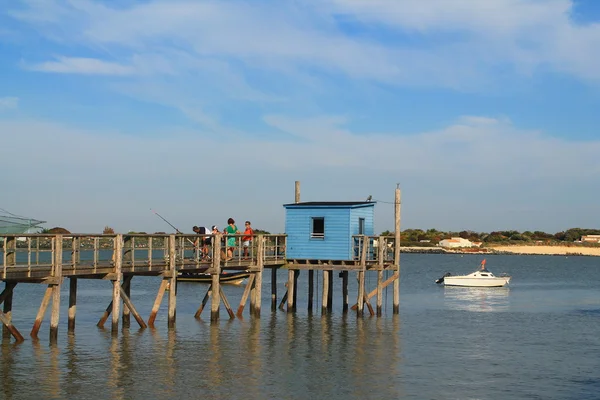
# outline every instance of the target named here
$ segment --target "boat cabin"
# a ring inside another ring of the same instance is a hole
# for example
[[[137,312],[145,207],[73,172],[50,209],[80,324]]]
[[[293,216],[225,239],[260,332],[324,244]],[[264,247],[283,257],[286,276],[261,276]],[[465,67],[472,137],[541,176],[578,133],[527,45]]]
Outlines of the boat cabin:
[[[354,235],[374,235],[374,227],[373,223],[375,202],[368,202],[362,201],[350,202],[304,202],[287,204],[283,205],[286,210],[285,231],[287,235],[286,248],[287,259],[326,260],[351,260],[355,258],[355,242]]]

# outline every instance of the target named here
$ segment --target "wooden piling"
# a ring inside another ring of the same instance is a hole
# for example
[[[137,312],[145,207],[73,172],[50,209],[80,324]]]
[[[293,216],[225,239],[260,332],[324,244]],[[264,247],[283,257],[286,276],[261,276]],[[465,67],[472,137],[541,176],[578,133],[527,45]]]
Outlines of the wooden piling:
[[[242,318],[244,308],[246,303],[252,287],[253,287],[256,274],[251,274],[249,278],[241,298],[239,308],[238,306],[237,315],[240,318]]]
[[[194,316],[196,319],[200,318],[200,316],[208,301],[212,294],[212,284],[210,284],[208,289],[203,299],[199,308],[195,314]]]
[[[221,299],[229,316],[230,316],[230,319],[235,319],[235,315],[225,294],[221,286],[219,286],[220,294]]]
[[[15,282],[5,282],[5,288],[1,296],[3,303],[3,310],[0,314],[0,321],[3,325],[3,337],[8,339],[11,335],[15,338],[16,342],[21,342],[25,340],[19,331],[12,323],[12,309],[13,295],[14,287],[18,284]]]
[[[177,281],[176,246],[176,239],[174,234],[169,236],[169,265],[170,275],[169,280],[170,286],[168,301],[168,328],[175,328],[176,316],[176,303]]]
[[[378,239],[378,263],[380,268],[377,272],[377,300],[376,302],[377,316],[382,316],[383,295],[382,297],[383,290],[382,283],[383,279],[383,275],[384,259],[386,248],[385,243],[385,239],[382,235]]]
[[[50,343],[56,343],[58,335],[58,328],[60,312],[60,294],[62,278],[63,245],[63,235],[57,235],[55,238],[53,274],[54,281],[52,287],[52,304],[50,324],[50,334],[49,332]]]
[[[220,298],[220,281],[221,265],[220,267],[221,259],[221,240],[222,234],[218,233],[213,238],[213,260],[212,267],[213,271],[212,280],[212,288],[211,311],[211,322],[216,322],[219,320]]]
[[[295,270],[289,269],[288,272],[288,280],[287,287],[288,285],[287,294],[287,312],[294,312],[295,310],[295,304],[294,300],[295,298],[294,294],[295,290]]]
[[[123,306],[128,308],[133,315],[136,320],[141,328],[143,329],[147,328],[147,326],[143,319],[137,311],[130,298],[126,293],[130,291],[123,288],[121,289],[124,289],[120,291],[120,296],[123,301]],[[131,285],[128,285],[127,289],[129,289]],[[125,328],[125,326],[122,327]],[[130,278],[129,281],[131,280]]]
[[[308,272],[308,312],[312,314],[313,308],[314,288],[314,271],[315,270],[311,269]]]
[[[112,316],[111,331],[113,335],[118,334],[118,328],[120,313],[120,308],[121,298],[120,294],[121,290],[122,264],[122,256],[123,236],[118,233],[114,239],[114,252],[113,256],[114,264],[114,277],[112,281],[113,288],[112,299]]]
[[[131,296],[131,285],[130,283],[134,275],[128,275],[123,278],[124,282],[122,286],[121,295],[122,299],[124,294],[129,300]],[[124,301],[123,307],[123,311],[122,318],[123,329],[130,328],[131,313],[130,309]],[[130,284],[126,284],[126,282],[129,283]]]
[[[327,272],[329,276],[328,281],[328,297],[327,306],[328,312],[332,312],[333,310],[333,270],[329,270],[325,272]]]
[[[254,284],[255,291],[254,298],[255,296],[254,304],[253,315],[259,318],[261,313],[262,291],[262,278],[264,270],[264,246],[265,240],[263,235],[258,235],[256,239],[258,245],[257,252],[257,266],[258,272],[256,276]]]
[[[321,315],[326,315],[328,310],[328,306],[329,294],[328,295],[329,287],[329,274],[327,270],[323,270],[322,289],[321,311]]]
[[[164,294],[169,283],[169,281],[167,278],[163,278],[159,287],[156,298],[149,317],[148,322],[148,326],[154,328],[156,317],[163,299]]]
[[[272,311],[276,311],[277,307],[277,268],[275,267],[271,267],[271,309]]]
[[[342,283],[343,313],[347,313],[348,311],[349,304],[348,291],[348,275],[349,275],[348,271],[342,271]]]
[[[39,330],[41,326],[48,306],[52,295],[52,285],[48,285],[41,303],[32,329],[30,335],[32,338],[37,339]]]
[[[367,243],[367,237],[363,235],[361,239],[362,247],[360,262],[361,269],[358,273],[358,286],[357,305],[358,303],[357,314],[359,316],[363,316],[364,302],[365,294],[364,296],[365,273],[366,269]]]
[[[401,235],[400,226],[401,218],[400,214],[401,210],[401,192],[398,184],[395,193],[395,229],[394,262],[396,266],[396,272],[398,275],[398,279],[395,280],[393,286],[393,314],[399,314],[400,294],[400,247]]]
[[[69,279],[69,297],[68,320],[68,332],[73,333],[75,328],[76,307],[77,299],[77,278],[71,277]]]

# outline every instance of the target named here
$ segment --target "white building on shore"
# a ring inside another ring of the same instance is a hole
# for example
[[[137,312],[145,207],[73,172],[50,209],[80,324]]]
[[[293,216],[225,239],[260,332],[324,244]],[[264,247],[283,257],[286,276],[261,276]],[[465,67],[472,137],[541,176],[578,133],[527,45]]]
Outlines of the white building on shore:
[[[476,245],[475,244],[467,239],[465,239],[458,237],[453,237],[449,239],[444,239],[439,242],[438,245],[440,247],[450,248],[467,247],[473,247]]]

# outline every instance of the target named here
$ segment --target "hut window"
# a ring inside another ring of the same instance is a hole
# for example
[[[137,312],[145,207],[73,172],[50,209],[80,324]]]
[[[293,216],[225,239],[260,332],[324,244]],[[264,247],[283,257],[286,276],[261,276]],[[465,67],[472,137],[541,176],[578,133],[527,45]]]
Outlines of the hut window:
[[[324,232],[325,234],[324,225],[324,217],[313,217],[312,220],[311,238],[318,239],[324,239]]]
[[[358,223],[358,233],[359,235],[363,235],[365,232],[365,218],[359,218]]]

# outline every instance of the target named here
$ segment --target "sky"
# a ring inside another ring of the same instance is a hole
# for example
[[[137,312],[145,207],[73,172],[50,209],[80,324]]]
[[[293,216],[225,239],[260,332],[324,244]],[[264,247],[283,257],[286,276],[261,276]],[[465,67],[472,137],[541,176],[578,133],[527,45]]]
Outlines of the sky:
[[[600,228],[600,50],[600,2],[591,0],[110,0],[0,0],[0,209],[46,221],[45,228],[60,226],[77,233],[98,233],[107,225],[118,231],[173,231],[152,209],[185,233],[194,225],[225,225],[228,217],[274,233],[284,232],[285,211],[282,205],[294,201],[294,181],[301,181],[301,201],[340,201],[375,200],[375,232],[394,229],[394,193],[398,184],[402,193],[401,229],[472,230],[482,232],[513,229],[557,232],[571,228]]]

